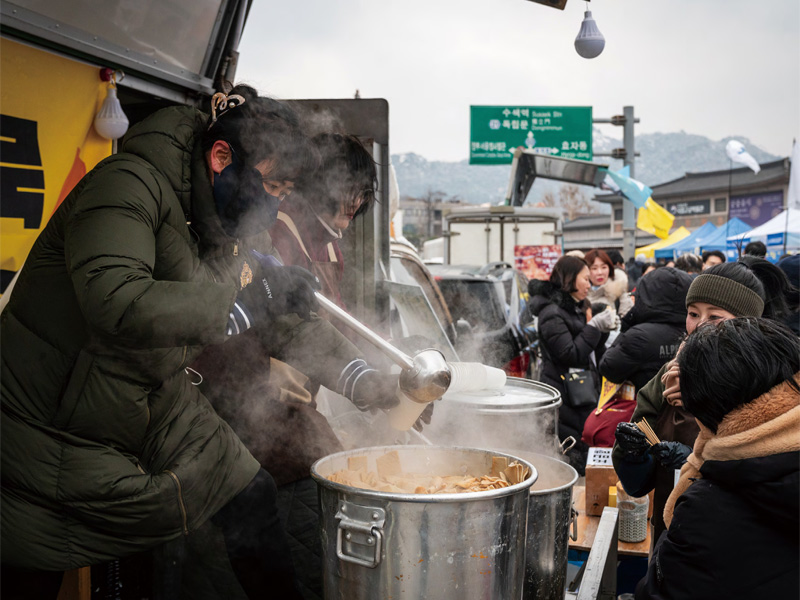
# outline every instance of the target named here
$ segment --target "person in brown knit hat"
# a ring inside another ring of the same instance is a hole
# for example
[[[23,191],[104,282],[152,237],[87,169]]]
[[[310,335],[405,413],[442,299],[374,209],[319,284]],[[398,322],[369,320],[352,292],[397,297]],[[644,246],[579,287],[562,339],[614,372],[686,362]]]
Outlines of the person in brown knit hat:
[[[701,326],[688,338],[678,357],[683,405],[696,419],[701,430],[663,514],[669,529],[655,547],[648,572],[635,594],[638,600],[793,598],[800,588],[800,491],[798,487],[800,460],[800,341],[785,325],[769,319],[747,317]]]
[[[652,380],[638,392],[637,406],[629,423],[622,422],[617,426],[615,446],[612,455],[613,464],[623,486],[629,494],[640,497],[655,489],[652,540],[654,544],[665,529],[662,511],[675,479],[675,470],[681,467],[689,454],[699,430],[694,419],[682,406],[678,363],[677,358],[665,364]],[[787,309],[784,295],[790,285],[784,273],[766,260],[746,256],[736,262],[724,263],[708,269],[694,279],[687,294],[686,301],[687,310],[686,329],[690,335],[703,322],[717,322],[737,317],[765,317],[781,321]],[[633,423],[646,420],[662,442],[651,447],[643,434]]]

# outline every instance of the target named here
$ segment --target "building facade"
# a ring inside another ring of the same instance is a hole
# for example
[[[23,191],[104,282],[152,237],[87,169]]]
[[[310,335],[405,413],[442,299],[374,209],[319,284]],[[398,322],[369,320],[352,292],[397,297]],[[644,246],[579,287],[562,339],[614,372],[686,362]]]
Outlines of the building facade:
[[[790,160],[785,158],[761,165],[761,171],[757,174],[747,167],[697,173],[686,173],[683,177],[653,187],[652,199],[675,216],[673,229],[683,226],[692,231],[707,222],[720,226],[735,216],[755,228],[781,212],[784,208],[788,190],[790,166]],[[564,249],[613,248],[622,249],[623,218],[622,211],[623,196],[616,194],[595,195],[594,200],[611,205],[611,215],[582,217],[564,224]],[[658,241],[655,237],[637,229],[636,242],[637,247]]]

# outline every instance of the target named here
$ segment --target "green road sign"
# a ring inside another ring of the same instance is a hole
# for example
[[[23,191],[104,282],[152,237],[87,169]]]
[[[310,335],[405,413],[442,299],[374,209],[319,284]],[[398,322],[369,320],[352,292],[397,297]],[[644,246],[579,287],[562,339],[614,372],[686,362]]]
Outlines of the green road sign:
[[[537,152],[568,158],[591,161],[593,157],[592,148],[592,107],[475,106],[471,106],[470,164],[494,165],[511,163],[515,148],[520,147],[531,149]]]

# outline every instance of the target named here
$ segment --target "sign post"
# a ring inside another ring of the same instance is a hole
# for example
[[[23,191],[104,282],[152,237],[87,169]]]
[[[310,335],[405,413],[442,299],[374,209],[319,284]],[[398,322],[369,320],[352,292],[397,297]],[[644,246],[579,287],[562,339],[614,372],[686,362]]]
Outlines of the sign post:
[[[515,148],[522,147],[540,153],[561,157],[589,161],[593,160],[592,143],[592,107],[472,106],[471,106],[470,164],[483,165],[511,164]]]

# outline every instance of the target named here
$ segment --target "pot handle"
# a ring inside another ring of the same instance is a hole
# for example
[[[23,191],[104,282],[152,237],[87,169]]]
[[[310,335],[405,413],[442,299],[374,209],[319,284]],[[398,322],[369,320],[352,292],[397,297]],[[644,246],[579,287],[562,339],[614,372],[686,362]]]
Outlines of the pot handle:
[[[565,454],[576,445],[577,441],[573,436],[569,436],[562,441],[559,446],[561,450],[563,456]]]
[[[336,546],[337,556],[341,560],[369,568],[374,568],[380,563],[383,541],[383,529],[386,517],[385,512],[382,508],[366,507],[343,501],[336,515],[338,522]]]
[[[578,511],[573,507],[571,507],[571,515],[570,519],[571,523],[571,528],[570,539],[573,541],[577,541],[578,537]]]

